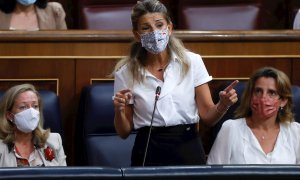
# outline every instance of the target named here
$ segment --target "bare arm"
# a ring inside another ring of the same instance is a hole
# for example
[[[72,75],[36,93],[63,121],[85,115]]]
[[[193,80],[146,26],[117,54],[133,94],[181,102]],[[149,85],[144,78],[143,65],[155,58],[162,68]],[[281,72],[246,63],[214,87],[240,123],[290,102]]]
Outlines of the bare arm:
[[[234,89],[233,90],[234,86],[238,83],[238,81],[234,81],[234,82],[222,91],[219,93],[220,99],[218,103],[216,105],[212,100],[211,95],[209,87],[207,83],[199,86],[195,88],[196,97],[196,101],[201,120],[208,126],[212,126],[218,122],[223,116],[226,112],[229,107],[236,102],[237,102],[237,95]]]
[[[130,90],[126,89],[127,90],[122,90],[116,94],[114,98],[115,114],[114,125],[116,130],[120,137],[124,139],[128,137],[133,128],[133,105],[128,104],[129,101],[132,95],[131,94]]]

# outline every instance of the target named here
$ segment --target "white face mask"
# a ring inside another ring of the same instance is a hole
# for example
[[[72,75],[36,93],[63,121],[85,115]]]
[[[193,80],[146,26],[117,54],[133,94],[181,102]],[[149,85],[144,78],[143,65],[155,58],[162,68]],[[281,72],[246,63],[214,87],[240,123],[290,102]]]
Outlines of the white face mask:
[[[37,126],[39,122],[40,117],[39,115],[39,111],[36,110],[32,108],[30,108],[16,114],[15,115],[14,122],[19,130],[25,133],[28,133],[33,131]]]
[[[37,1],[35,0],[17,0],[17,2],[25,6],[28,6],[33,4]]]
[[[164,29],[166,30],[157,30],[152,32],[146,33],[141,35],[141,39],[142,47],[144,47],[146,50],[155,54],[157,54],[163,51],[166,47],[169,41],[169,33],[168,29]]]

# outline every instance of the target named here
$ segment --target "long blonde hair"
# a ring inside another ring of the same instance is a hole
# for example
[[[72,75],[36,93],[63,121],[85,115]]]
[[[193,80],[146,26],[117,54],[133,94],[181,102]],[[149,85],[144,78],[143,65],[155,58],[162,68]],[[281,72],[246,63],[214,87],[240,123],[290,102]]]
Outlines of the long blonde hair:
[[[49,128],[48,130],[43,129],[43,122],[44,122],[42,109],[43,109],[40,95],[33,85],[29,84],[20,84],[22,85],[17,85],[12,87],[6,91],[0,102],[0,137],[3,141],[3,142],[7,144],[11,144],[14,143],[15,139],[15,126],[11,121],[7,119],[6,115],[7,111],[11,111],[14,105],[15,101],[15,100],[19,95],[20,94],[27,91],[31,91],[35,93],[37,95],[40,113],[40,120],[38,126],[33,132],[33,140],[35,145],[39,147],[41,147],[45,144],[50,132]]]
[[[139,82],[143,81],[145,77],[145,72],[146,60],[147,52],[145,48],[143,48],[140,42],[132,42],[130,49],[130,55],[122,59],[116,64],[113,74],[120,69],[123,65],[128,65],[131,71],[133,78]],[[143,1],[138,1],[137,3],[133,8],[131,16],[131,19],[133,31],[136,31],[138,28],[138,21],[140,17],[148,13],[162,13],[165,18],[168,24],[172,24],[171,19],[165,6],[160,2],[156,0],[147,0]],[[190,66],[186,59],[186,55],[185,54],[186,50],[183,45],[181,41],[172,35],[170,35],[169,42],[167,47],[169,54],[172,50],[177,56],[178,60],[182,65],[181,74],[183,78],[185,76]]]

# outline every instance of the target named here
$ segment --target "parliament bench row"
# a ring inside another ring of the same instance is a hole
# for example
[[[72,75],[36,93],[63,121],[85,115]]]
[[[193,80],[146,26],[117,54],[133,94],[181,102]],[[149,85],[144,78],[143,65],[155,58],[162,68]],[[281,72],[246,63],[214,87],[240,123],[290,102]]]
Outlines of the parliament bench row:
[[[120,168],[98,167],[48,167],[14,168],[0,168],[0,179],[11,180],[31,180],[36,179],[51,180],[55,179],[74,180],[85,180],[89,179],[106,180],[141,180],[139,179],[148,180],[170,180],[168,179],[177,180],[197,180],[201,179],[210,180],[220,179],[229,180],[235,179],[250,180],[256,179],[273,180],[289,179],[291,180],[300,178],[300,166],[294,165],[247,165],[249,166],[241,165],[223,165],[217,166],[211,165],[213,166],[197,166],[149,167],[136,167]]]
[[[76,165],[95,166],[124,167],[130,167],[131,150],[133,146],[136,133],[132,132],[126,140],[121,139],[116,132],[114,128],[114,110],[112,98],[113,94],[113,80],[110,81],[101,81],[83,88],[81,95],[79,104],[76,134],[76,138],[77,145],[75,154],[77,162],[75,162]],[[230,109],[220,121],[217,125],[209,129],[208,133],[202,135],[206,153],[208,153],[213,142],[222,124],[225,120],[233,118],[234,111],[240,103],[240,101],[230,108]],[[213,80],[210,84],[211,89],[214,101],[218,101],[218,92],[228,86],[232,80]],[[293,86],[292,90],[294,98],[294,110],[296,121],[300,122],[300,86]],[[235,88],[240,99],[247,81],[245,80],[239,83]]]
[[[296,0],[212,0],[160,0],[168,9],[173,21],[175,29],[180,30],[248,30],[271,29],[292,29],[294,18],[300,6],[300,2]],[[136,4],[136,0],[97,0],[81,0],[75,5],[77,21],[75,20],[79,29],[94,29],[105,30],[109,29],[122,30],[131,30],[131,22],[130,18],[132,7]],[[108,23],[110,22],[119,22],[117,23]]]
[[[122,167],[130,167],[131,150],[135,139],[135,132],[132,132],[126,140],[120,138],[115,131],[114,126],[114,110],[112,98],[113,94],[113,80],[109,80],[107,81],[101,81],[83,88],[81,94],[78,111],[75,134],[75,165],[80,166],[98,166],[113,167],[117,168]],[[60,133],[63,139],[64,135],[62,124],[59,100],[59,97],[54,92],[47,90],[39,90],[43,104],[43,112],[45,120],[44,126],[51,129],[51,131]],[[225,120],[233,118],[233,112],[239,104],[239,102],[237,102],[220,121],[216,126],[210,129],[210,133],[203,135],[204,143],[207,154],[222,124]],[[300,86],[293,86],[294,107],[295,117],[298,122],[300,122]],[[212,81],[210,85],[215,102],[217,100],[217,96],[219,91],[224,89],[232,80],[223,80],[221,81]],[[235,88],[240,99],[241,95],[245,86],[246,81],[241,81]],[[69,142],[64,141],[64,146],[69,145]],[[0,97],[3,96],[4,91],[0,91]]]

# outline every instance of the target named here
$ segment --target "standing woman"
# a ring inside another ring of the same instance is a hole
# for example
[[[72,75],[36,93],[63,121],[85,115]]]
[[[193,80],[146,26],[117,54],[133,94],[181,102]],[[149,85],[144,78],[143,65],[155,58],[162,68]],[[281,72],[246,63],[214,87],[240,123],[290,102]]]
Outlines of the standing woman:
[[[136,166],[144,165],[151,166],[174,165],[189,165],[206,164],[205,155],[200,137],[197,131],[196,125],[200,120],[209,125],[214,125],[224,114],[231,105],[237,101],[237,95],[232,85],[224,91],[220,92],[220,101],[216,104],[213,103],[207,82],[209,82],[212,78],[208,73],[200,55],[187,51],[183,46],[181,42],[172,35],[173,26],[165,6],[160,2],[156,0],[146,0],[137,2],[133,9],[131,16],[132,25],[135,42],[132,44],[130,54],[116,65],[114,73],[115,77],[114,93],[115,119],[115,129],[122,138],[126,138],[134,128],[138,132],[132,152],[131,165]],[[145,156],[148,135],[150,128],[154,104],[155,91],[159,85],[161,88],[161,93],[158,99],[156,110],[154,114],[152,132],[149,143],[147,155]]]
[[[67,29],[65,18],[66,14],[62,6],[57,2],[48,2],[48,0],[0,0],[0,29],[11,30],[26,30],[61,29]]]

